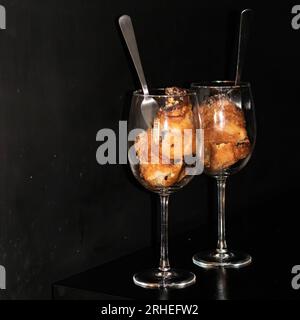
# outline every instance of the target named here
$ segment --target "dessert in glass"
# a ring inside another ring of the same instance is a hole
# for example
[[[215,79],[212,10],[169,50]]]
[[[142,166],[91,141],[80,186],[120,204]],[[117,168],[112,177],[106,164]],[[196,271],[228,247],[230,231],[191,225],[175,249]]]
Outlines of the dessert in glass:
[[[168,254],[168,203],[170,194],[182,188],[192,179],[193,175],[201,173],[203,166],[201,155],[199,128],[199,118],[197,96],[195,92],[175,87],[163,89],[156,89],[150,90],[149,95],[144,95],[141,90],[133,92],[133,94],[128,126],[129,134],[128,154],[130,166],[135,177],[145,188],[159,195],[161,206],[161,231],[160,260],[158,268],[152,269],[135,274],[133,278],[135,284],[145,288],[183,288],[194,283],[196,278],[192,272],[170,268]],[[141,107],[144,99],[155,99],[157,106],[152,114],[152,119],[149,119],[149,113],[145,116]]]
[[[193,256],[193,262],[197,265],[204,268],[215,267],[229,267],[236,268],[245,266],[251,263],[251,256],[247,254],[228,250],[225,235],[225,188],[227,177],[239,171],[248,163],[255,145],[256,135],[256,128],[254,107],[250,84],[248,83],[241,83],[236,85],[233,81],[216,81],[209,83],[194,83],[190,86],[197,92],[199,103],[199,112],[204,133],[204,172],[216,179],[218,192],[218,240],[216,250],[198,253]]]

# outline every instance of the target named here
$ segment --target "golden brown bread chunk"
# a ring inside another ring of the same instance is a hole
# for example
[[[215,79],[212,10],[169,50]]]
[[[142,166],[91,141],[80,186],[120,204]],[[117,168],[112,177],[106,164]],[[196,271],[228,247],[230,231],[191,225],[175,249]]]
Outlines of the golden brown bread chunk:
[[[219,123],[220,127],[224,121],[234,123],[239,127],[243,127],[245,125],[245,121],[244,116],[242,110],[235,105],[232,101],[222,95],[219,95],[212,97],[204,102],[204,104],[200,105],[200,113],[202,117],[202,124],[204,128],[208,128]],[[225,120],[222,116],[221,113],[227,114]],[[204,109],[201,108],[204,107]]]
[[[231,142],[235,143],[238,141],[243,140],[247,138],[247,133],[245,127],[245,121],[244,116],[242,110],[237,107],[234,103],[229,100],[222,97],[214,97],[207,102],[199,108],[200,115],[202,122],[202,126],[205,131],[205,139],[214,143]]]
[[[238,161],[247,157],[250,152],[251,146],[247,134],[244,115],[242,110],[236,106],[233,102],[223,96],[219,95],[211,98],[199,107],[199,111],[204,131],[205,149],[205,167],[212,171],[218,171],[229,167]]]
[[[141,164],[142,163],[158,162],[160,161],[158,144],[157,144],[156,140],[157,138],[159,142],[159,138],[152,129],[148,129],[148,130],[140,133],[137,137],[135,141],[135,145],[136,154]]]
[[[165,89],[165,94],[170,96],[171,97],[166,100],[165,110],[167,108],[174,108],[175,106],[179,107],[182,106],[188,102],[188,99],[186,95],[187,94],[187,90],[177,87],[170,87]]]
[[[136,154],[140,162],[140,176],[152,187],[169,187],[182,180],[186,175],[183,160],[183,156],[194,154],[196,148],[194,122],[192,108],[185,97],[181,97],[187,92],[183,89],[172,87],[165,90],[167,95],[172,95],[167,100],[165,106],[159,109],[153,123],[153,127],[139,134],[136,139],[135,144]],[[190,132],[185,132],[184,129],[190,129]]]
[[[251,150],[251,146],[249,140],[245,140],[247,141],[237,143],[234,147],[235,158],[239,160],[242,159],[246,158],[249,154]]]
[[[150,186],[155,187],[169,187],[176,183],[182,170],[183,164],[154,164],[148,163],[146,164],[140,164],[140,172],[141,176]]]
[[[234,145],[231,143],[223,143],[219,144],[211,144],[211,148],[210,167],[214,169],[218,167],[218,170],[227,168],[228,167],[235,163],[236,161],[234,150]]]
[[[195,154],[196,145],[195,140],[195,134],[193,118],[193,114],[191,106],[184,106],[166,110],[164,109],[159,111],[156,120],[157,124],[161,131],[162,155],[173,160],[179,160],[188,155]]]
[[[181,161],[176,164],[172,162],[167,158],[163,158],[161,150],[161,144],[156,142],[156,135],[154,129],[148,129],[148,130],[139,134],[136,140],[135,146],[136,154],[139,159],[140,163],[140,175],[150,186],[155,187],[168,187],[174,184],[178,179],[183,167],[183,162]]]
[[[177,87],[168,87],[165,89],[165,93],[166,95],[175,96],[181,96],[181,97],[187,94],[187,90],[183,88]]]

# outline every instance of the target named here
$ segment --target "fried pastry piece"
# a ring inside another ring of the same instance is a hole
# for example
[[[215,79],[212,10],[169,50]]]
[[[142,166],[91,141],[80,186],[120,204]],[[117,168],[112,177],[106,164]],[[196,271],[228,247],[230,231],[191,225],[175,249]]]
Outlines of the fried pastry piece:
[[[165,93],[166,95],[175,96],[185,96],[183,95],[187,94],[187,90],[183,88],[177,87],[168,87],[165,89]]]
[[[149,164],[140,164],[140,172],[141,176],[150,186],[155,187],[170,187],[176,183],[182,170],[182,163],[178,164],[153,164],[147,163]]]
[[[205,139],[212,142],[216,143],[231,142],[235,143],[238,141],[243,140],[247,138],[247,133],[245,127],[245,121],[244,116],[242,110],[238,108],[235,104],[226,98],[217,96],[210,99],[205,104],[200,106],[199,110],[203,128],[205,131]]]
[[[135,145],[136,154],[141,164],[142,163],[150,163],[152,162],[159,163],[160,159],[159,154],[159,144],[156,142],[159,142],[159,138],[153,129],[148,129],[147,131],[143,131],[137,136],[134,147]]]
[[[251,147],[245,126],[245,121],[243,111],[236,106],[233,102],[223,96],[214,96],[199,107],[199,111],[204,131],[205,149],[205,165],[209,170],[218,171],[229,167],[238,161],[247,157],[250,152]]]
[[[170,98],[168,98],[166,103],[165,108],[173,108],[176,106],[182,106],[188,102],[188,99],[186,95],[187,94],[187,90],[177,87],[169,87],[165,89],[165,94],[170,96]]]
[[[248,139],[246,139],[246,140],[238,142],[234,147],[235,158],[239,160],[246,158],[249,154],[251,150],[251,145]]]
[[[210,161],[211,155],[211,144],[209,142],[205,141],[204,142],[204,165],[207,169],[208,168],[211,166],[211,159]]]
[[[154,129],[148,129],[148,130],[139,134],[136,139],[135,146],[136,154],[140,162],[140,174],[143,179],[152,187],[169,187],[176,183],[181,172],[183,167],[182,161],[175,163],[169,161],[171,160],[163,157],[161,151],[161,145],[156,143],[157,139]]]
[[[135,143],[135,151],[140,163],[148,163],[157,164],[161,163],[163,164],[182,163],[182,157],[175,160],[170,158],[169,154],[166,150],[166,145],[163,141],[161,134],[162,133],[155,129],[149,129],[141,133],[137,137]],[[174,139],[170,137],[173,144]]]
[[[165,106],[160,108],[153,122],[153,127],[139,134],[136,139],[135,144],[135,148],[136,154],[140,162],[140,176],[152,187],[170,187],[183,179],[186,175],[183,160],[184,155],[192,155],[196,147],[192,108],[188,103],[187,97],[182,96],[187,92],[183,89],[173,87],[166,89],[166,94],[171,96],[167,100]],[[190,129],[187,131],[183,130]]]
[[[236,162],[236,160],[234,150],[234,145],[231,143],[221,143],[219,144],[211,144],[210,147],[210,168],[213,170],[219,170],[224,169],[230,166]]]
[[[172,160],[179,160],[188,155],[195,154],[196,145],[195,140],[195,132],[193,118],[193,113],[190,105],[186,105],[178,107],[162,109],[158,112],[156,120],[161,131],[162,142],[162,153],[164,157],[168,157]]]

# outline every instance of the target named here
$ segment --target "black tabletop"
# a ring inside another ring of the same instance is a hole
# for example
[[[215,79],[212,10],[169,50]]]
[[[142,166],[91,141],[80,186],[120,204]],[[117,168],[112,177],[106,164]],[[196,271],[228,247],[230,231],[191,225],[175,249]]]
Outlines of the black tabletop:
[[[291,282],[294,275],[291,272],[294,261],[285,253],[275,246],[266,251],[264,246],[260,247],[256,245],[257,250],[251,252],[253,259],[252,265],[239,269],[212,269],[206,270],[193,265],[191,258],[193,254],[199,250],[200,241],[202,237],[199,230],[195,230],[170,240],[170,257],[171,263],[178,268],[188,269],[194,272],[197,278],[196,284],[185,289],[167,290],[143,289],[133,284],[132,277],[135,272],[157,266],[158,259],[157,254],[157,248],[147,248],[103,265],[70,277],[53,285],[53,299],[125,299],[144,300],[148,299],[171,300],[176,300],[222,299],[296,299],[300,297],[300,292],[292,288]]]

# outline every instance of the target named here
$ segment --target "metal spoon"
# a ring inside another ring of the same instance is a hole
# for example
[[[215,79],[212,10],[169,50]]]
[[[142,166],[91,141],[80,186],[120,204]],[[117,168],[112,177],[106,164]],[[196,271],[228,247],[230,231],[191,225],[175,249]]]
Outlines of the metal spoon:
[[[245,54],[247,46],[248,38],[249,38],[250,24],[252,13],[253,11],[250,9],[246,9],[241,12],[240,20],[239,35],[238,51],[237,56],[237,61],[235,79],[235,85],[237,85],[241,80],[241,76],[242,70],[244,63],[245,58]]]
[[[146,80],[144,74],[140,58],[136,40],[134,30],[131,19],[128,15],[124,15],[119,18],[119,24],[124,38],[130,54],[133,62],[141,84],[143,93],[145,96],[142,102],[141,107],[141,112],[147,126],[151,128],[154,118],[154,117],[158,110],[159,106],[155,99],[149,96],[149,92]]]

